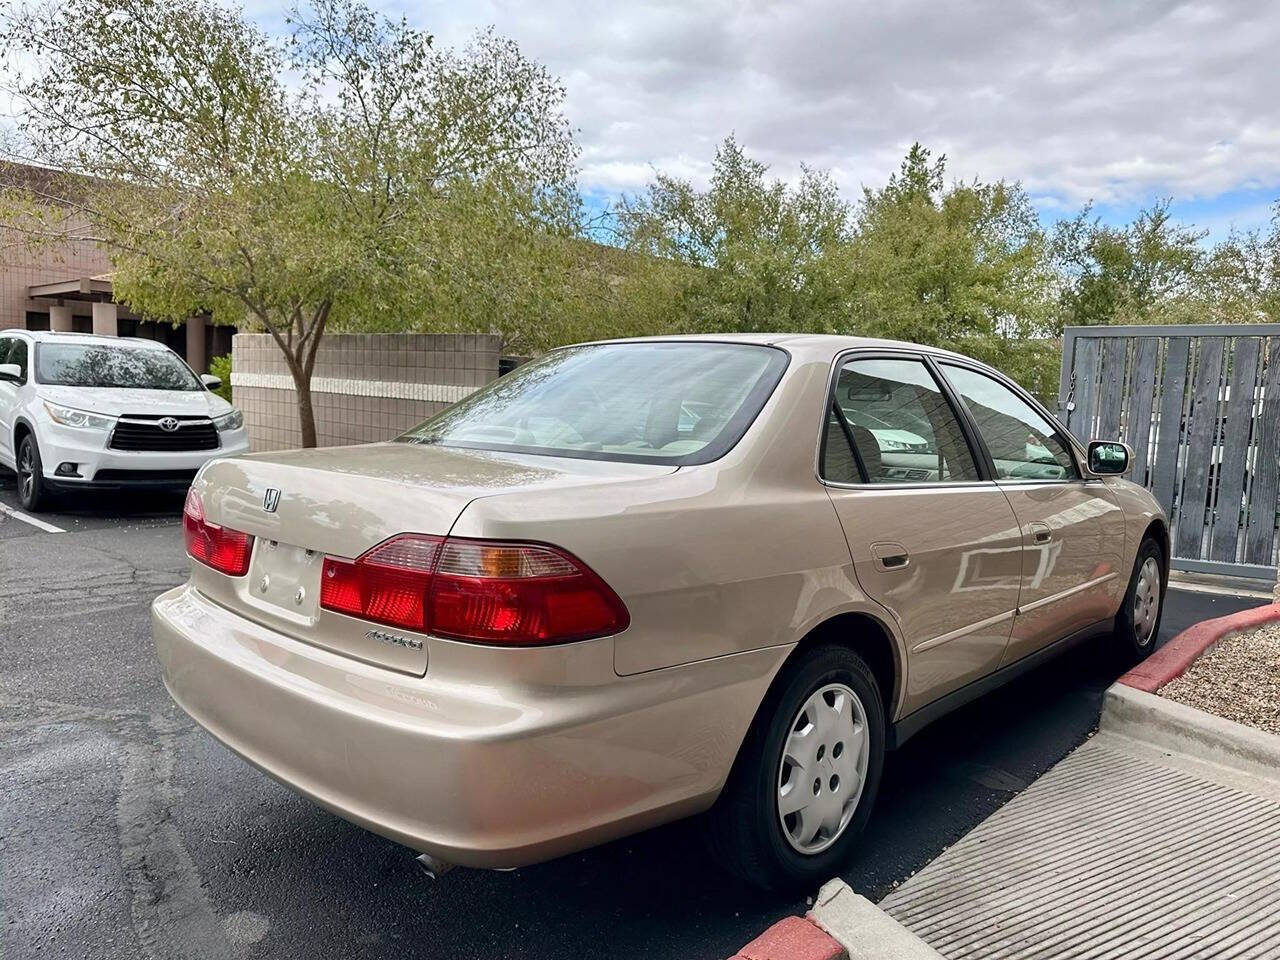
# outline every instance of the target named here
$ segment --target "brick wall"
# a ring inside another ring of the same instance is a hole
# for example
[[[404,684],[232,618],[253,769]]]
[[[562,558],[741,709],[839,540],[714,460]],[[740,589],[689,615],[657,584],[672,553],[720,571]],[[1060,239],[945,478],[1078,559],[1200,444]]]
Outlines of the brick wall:
[[[88,243],[47,244],[31,245],[22,234],[10,227],[0,224],[0,329],[25,327],[27,310],[48,314],[49,301],[32,301],[27,298],[27,288],[33,285],[100,275],[109,272],[112,267],[106,255],[97,245]],[[89,302],[68,302],[75,316],[89,317],[92,308]]]
[[[372,442],[391,438],[497,377],[501,337],[488,335],[336,334],[326,336],[320,346],[312,381],[312,396],[319,446]],[[234,338],[232,384],[235,404],[244,412],[253,450],[289,449],[301,444],[294,388],[282,353],[269,334],[237,334]]]

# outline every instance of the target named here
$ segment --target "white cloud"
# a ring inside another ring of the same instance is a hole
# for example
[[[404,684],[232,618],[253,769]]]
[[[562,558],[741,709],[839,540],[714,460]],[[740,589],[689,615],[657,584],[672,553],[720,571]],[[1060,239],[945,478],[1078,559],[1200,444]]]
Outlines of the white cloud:
[[[1280,68],[1280,6],[1265,2],[1177,3],[1166,0],[1067,0],[1011,3],[1004,0],[849,2],[818,0],[731,3],[726,0],[611,4],[568,0],[438,2],[385,7],[436,33],[440,43],[462,43],[474,29],[491,24],[563,78],[569,90],[567,110],[580,135],[584,189],[636,191],[655,168],[703,179],[716,143],[731,132],[783,177],[795,177],[801,162],[829,168],[848,190],[882,182],[914,139],[948,154],[955,177],[1019,178],[1037,198],[1068,208],[1091,198],[1110,204],[1134,203],[1165,194],[1204,199],[1239,189],[1280,190]]]

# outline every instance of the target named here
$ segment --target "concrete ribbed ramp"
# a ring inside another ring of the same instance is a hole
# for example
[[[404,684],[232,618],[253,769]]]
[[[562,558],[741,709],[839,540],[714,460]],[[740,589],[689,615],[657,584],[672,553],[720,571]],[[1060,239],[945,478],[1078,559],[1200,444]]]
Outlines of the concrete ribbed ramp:
[[[1274,785],[1243,778],[1224,768],[1169,756],[1122,737],[1100,733],[886,898],[880,907],[948,958],[1016,958],[1020,960],[1148,960],[1280,958],[1280,803]]]

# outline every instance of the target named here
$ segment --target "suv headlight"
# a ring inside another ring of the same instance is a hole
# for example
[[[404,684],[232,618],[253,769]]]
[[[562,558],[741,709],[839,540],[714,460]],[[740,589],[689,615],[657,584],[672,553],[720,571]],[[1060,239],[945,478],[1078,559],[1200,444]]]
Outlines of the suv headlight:
[[[49,416],[56,422],[62,425],[71,427],[104,431],[111,430],[116,418],[96,414],[55,404],[45,401],[44,406]]]
[[[243,414],[237,409],[233,409],[228,413],[214,419],[213,421],[218,431],[222,432],[240,429],[243,425]]]

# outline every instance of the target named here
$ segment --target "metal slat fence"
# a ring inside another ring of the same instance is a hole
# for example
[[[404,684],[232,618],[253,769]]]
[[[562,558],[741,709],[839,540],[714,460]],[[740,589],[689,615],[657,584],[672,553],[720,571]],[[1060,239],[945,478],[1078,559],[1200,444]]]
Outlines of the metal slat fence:
[[[1280,324],[1069,327],[1064,331],[1059,410],[1064,423],[1083,443],[1096,438],[1125,440],[1136,451],[1131,479],[1148,487],[1169,513],[1175,566],[1184,570],[1275,578],[1280,488]]]

